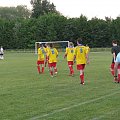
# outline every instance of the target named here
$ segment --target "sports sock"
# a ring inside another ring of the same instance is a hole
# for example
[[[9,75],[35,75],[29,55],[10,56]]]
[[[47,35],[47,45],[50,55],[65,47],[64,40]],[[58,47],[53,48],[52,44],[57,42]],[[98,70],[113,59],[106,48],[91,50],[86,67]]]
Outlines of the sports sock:
[[[40,74],[40,66],[37,66],[38,71]]]
[[[80,75],[81,84],[82,83],[84,83],[84,74]]]
[[[44,71],[44,67],[42,67],[42,74]]]
[[[53,71],[51,69],[50,73],[52,77],[53,75]]]
[[[71,75],[73,71],[73,70],[72,66],[69,66],[70,72]]]
[[[57,73],[57,68],[54,68],[54,72]]]
[[[118,74],[118,82],[120,82],[120,74]]]
[[[114,70],[111,70],[111,73],[114,77]]]

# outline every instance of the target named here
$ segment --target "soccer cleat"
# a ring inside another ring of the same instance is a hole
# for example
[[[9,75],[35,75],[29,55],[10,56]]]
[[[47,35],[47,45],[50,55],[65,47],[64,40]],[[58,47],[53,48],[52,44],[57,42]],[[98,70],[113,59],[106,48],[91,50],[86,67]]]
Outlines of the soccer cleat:
[[[119,81],[118,80],[115,76],[114,81],[115,83]]]
[[[54,76],[57,76],[57,72],[56,73],[55,71]]]
[[[53,75],[50,76],[53,78]]]
[[[74,74],[72,74],[72,77],[74,77]]]
[[[68,76],[72,76],[71,72]]]
[[[80,84],[84,85],[86,83],[82,82]]]
[[[120,83],[120,79],[118,79],[117,83]]]

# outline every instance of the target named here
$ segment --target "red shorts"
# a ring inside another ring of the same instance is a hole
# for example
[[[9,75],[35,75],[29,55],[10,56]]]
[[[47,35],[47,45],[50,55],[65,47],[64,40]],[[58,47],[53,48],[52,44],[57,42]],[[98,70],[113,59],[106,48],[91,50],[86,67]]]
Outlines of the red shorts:
[[[84,70],[85,66],[85,64],[78,64],[77,66],[77,70]]]
[[[111,69],[115,69],[114,68],[115,63],[112,63],[111,65]],[[120,69],[120,63],[118,66],[118,69]]]
[[[56,67],[56,62],[52,62],[54,63],[49,63],[49,67]]]
[[[38,59],[37,64],[39,65],[40,64],[44,64],[44,59],[43,61],[39,61]]]
[[[73,65],[73,61],[68,61],[68,65]]]

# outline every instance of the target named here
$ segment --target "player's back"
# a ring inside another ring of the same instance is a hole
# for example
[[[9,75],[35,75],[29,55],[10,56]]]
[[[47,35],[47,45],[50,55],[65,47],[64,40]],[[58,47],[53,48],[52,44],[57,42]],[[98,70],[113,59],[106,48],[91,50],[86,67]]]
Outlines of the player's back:
[[[72,47],[68,47],[70,48],[66,48],[67,60],[68,61],[73,61],[75,53],[75,49]]]
[[[115,53],[116,57],[117,55],[120,51],[120,46],[116,45],[118,46],[113,46],[111,50],[112,53]]]
[[[57,60],[58,52],[56,48],[50,48],[48,52],[49,59],[49,63],[56,62],[57,62]]]
[[[39,48],[38,51],[38,60],[44,60],[45,53],[45,49],[43,48]]]
[[[75,49],[76,60],[77,64],[86,64],[86,55],[88,52],[88,51],[85,46],[77,46]]]

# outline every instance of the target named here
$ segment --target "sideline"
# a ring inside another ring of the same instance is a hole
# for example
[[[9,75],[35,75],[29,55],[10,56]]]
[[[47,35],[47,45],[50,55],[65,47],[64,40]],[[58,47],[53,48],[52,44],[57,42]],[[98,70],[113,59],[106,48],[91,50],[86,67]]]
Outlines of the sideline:
[[[116,94],[120,93],[119,88],[116,92],[102,96],[98,98],[86,101],[78,104],[72,105],[68,107],[63,108],[56,110],[55,110],[52,112],[38,116],[33,117],[29,119],[26,120],[36,120],[47,117],[48,116],[61,112],[63,112],[63,111],[71,109],[79,106],[91,103],[99,100],[104,99],[108,97],[110,97]]]

